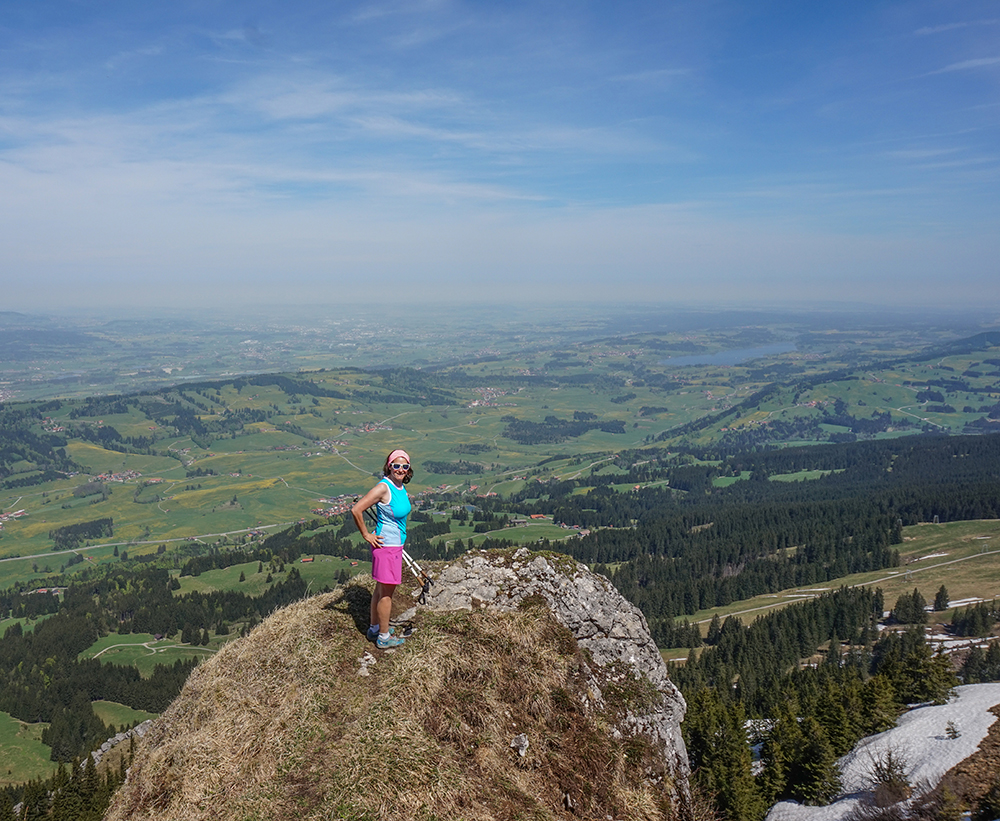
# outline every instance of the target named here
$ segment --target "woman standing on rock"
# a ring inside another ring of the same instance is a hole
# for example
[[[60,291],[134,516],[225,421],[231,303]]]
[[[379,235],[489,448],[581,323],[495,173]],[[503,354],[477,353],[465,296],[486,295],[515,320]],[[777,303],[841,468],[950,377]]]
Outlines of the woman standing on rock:
[[[402,580],[402,553],[405,542],[407,517],[411,510],[411,504],[404,486],[411,480],[413,474],[408,453],[397,448],[391,452],[384,463],[382,480],[352,507],[351,512],[359,532],[372,549],[372,575],[376,582],[371,601],[370,620],[367,637],[382,649],[403,645],[405,638],[392,636],[389,625],[393,593]],[[376,514],[376,529],[374,535],[367,529],[363,513],[374,506]]]

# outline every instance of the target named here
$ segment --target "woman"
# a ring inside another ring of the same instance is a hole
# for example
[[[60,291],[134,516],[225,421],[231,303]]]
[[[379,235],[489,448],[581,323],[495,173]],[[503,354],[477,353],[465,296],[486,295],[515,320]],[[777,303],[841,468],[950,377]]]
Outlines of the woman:
[[[406,521],[412,507],[404,486],[411,480],[413,474],[408,453],[397,448],[390,453],[384,464],[382,480],[352,507],[351,512],[359,532],[372,548],[372,574],[375,582],[370,611],[370,625],[366,636],[382,649],[399,646],[405,643],[405,638],[392,636],[389,625],[393,593],[402,580],[402,553],[406,535]],[[374,535],[367,529],[363,513],[374,505],[376,513],[376,530]]]

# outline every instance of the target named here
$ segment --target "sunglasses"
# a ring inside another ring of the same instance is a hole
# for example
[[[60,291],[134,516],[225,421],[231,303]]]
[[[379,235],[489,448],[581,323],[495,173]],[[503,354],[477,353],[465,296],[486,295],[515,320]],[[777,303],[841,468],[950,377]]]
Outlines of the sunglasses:
[[[398,471],[401,470],[405,471],[410,469],[410,465],[406,463],[394,463],[390,465],[390,469]]]

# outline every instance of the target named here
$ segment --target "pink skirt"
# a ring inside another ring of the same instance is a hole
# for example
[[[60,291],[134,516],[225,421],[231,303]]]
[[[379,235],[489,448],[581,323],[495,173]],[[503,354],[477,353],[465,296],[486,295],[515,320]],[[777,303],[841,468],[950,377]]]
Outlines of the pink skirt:
[[[402,546],[386,546],[372,550],[372,575],[375,580],[384,584],[400,584],[402,580]]]

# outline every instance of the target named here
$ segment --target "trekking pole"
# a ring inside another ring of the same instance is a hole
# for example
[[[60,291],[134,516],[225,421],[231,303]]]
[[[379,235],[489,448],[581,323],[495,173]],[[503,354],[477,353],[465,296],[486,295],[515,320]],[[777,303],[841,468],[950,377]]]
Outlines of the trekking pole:
[[[426,596],[430,591],[430,587],[434,583],[432,577],[422,569],[418,563],[403,548],[402,556],[410,570],[414,575],[422,584],[421,594],[418,598],[418,603],[426,605]]]

